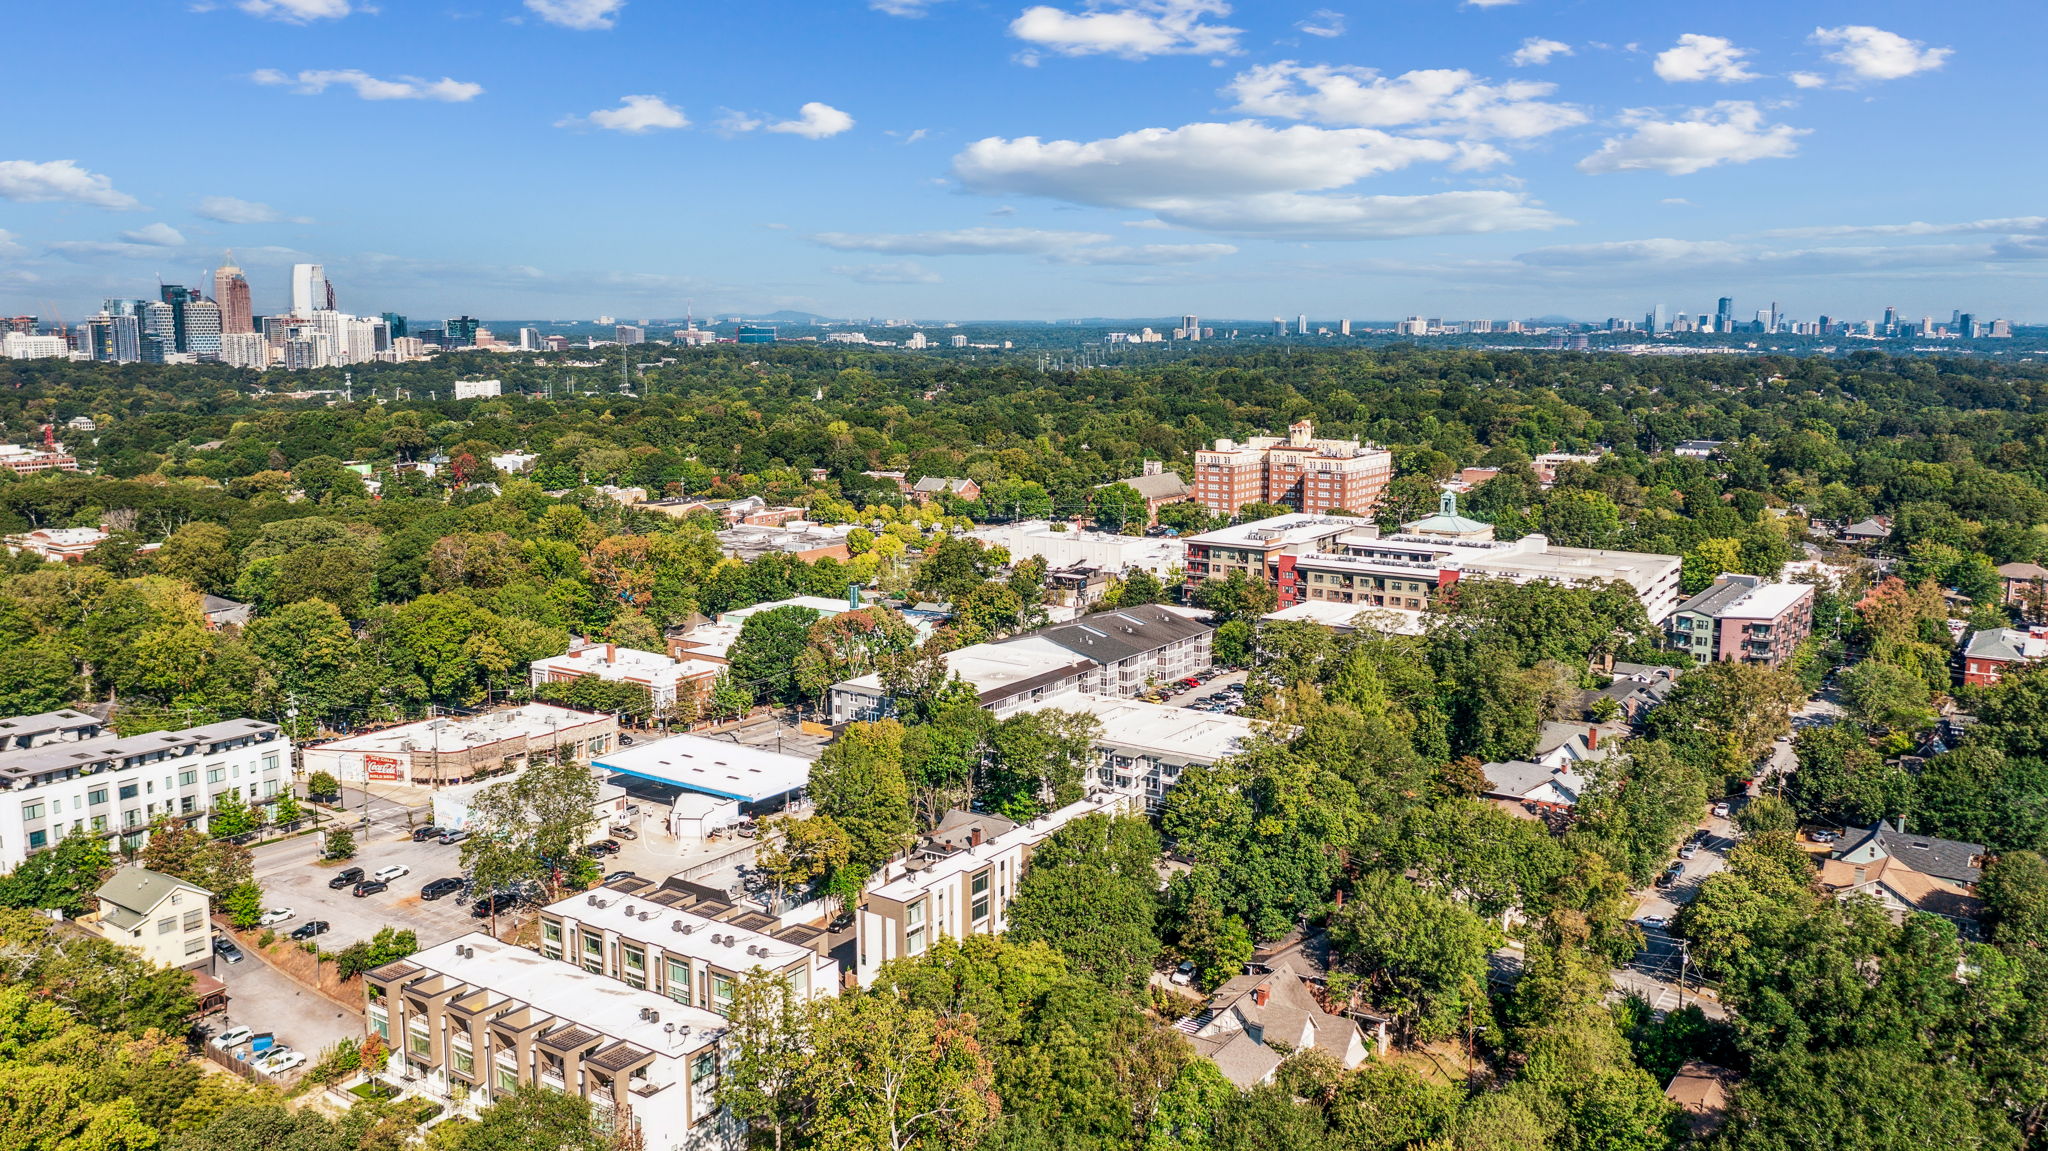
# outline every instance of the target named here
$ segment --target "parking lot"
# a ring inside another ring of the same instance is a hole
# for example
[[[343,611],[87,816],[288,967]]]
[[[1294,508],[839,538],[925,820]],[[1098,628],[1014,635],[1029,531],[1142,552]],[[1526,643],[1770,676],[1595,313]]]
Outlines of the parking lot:
[[[326,953],[369,938],[386,925],[414,930],[423,949],[476,929],[483,922],[469,917],[469,901],[454,894],[433,902],[420,899],[420,889],[435,878],[460,877],[459,847],[432,842],[416,843],[380,826],[358,833],[358,856],[345,862],[308,861],[300,851],[258,852],[255,876],[265,889],[265,908],[291,907],[297,915],[273,927],[281,936],[309,920],[327,920],[332,929],[316,939]],[[356,865],[368,873],[393,864],[408,866],[411,873],[393,882],[387,891],[356,899],[350,888],[330,890],[326,883],[343,868]]]
[[[322,1054],[344,1038],[361,1039],[363,1032],[362,1018],[308,989],[252,954],[235,964],[217,962],[213,970],[227,984],[230,1000],[227,1011],[207,1021],[214,1036],[241,1025],[273,1033],[276,1042],[307,1054],[309,1065],[318,1061]],[[287,1082],[298,1073],[285,1077]]]
[[[1195,703],[1203,697],[1219,692],[1230,685],[1242,685],[1246,678],[1247,673],[1243,671],[1233,671],[1222,674],[1195,688],[1179,690],[1167,696],[1164,702],[1167,706],[1186,707]]]

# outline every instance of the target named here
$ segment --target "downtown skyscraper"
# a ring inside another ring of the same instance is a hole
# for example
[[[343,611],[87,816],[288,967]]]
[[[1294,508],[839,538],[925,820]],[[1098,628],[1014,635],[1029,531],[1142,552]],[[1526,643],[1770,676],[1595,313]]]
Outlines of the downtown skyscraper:
[[[234,265],[231,250],[224,263],[214,271],[214,299],[220,310],[220,330],[222,334],[248,333],[254,331],[252,300],[250,287],[240,268]]]
[[[335,309],[333,286],[325,276],[323,264],[294,264],[292,271],[292,315],[309,319],[315,311]]]

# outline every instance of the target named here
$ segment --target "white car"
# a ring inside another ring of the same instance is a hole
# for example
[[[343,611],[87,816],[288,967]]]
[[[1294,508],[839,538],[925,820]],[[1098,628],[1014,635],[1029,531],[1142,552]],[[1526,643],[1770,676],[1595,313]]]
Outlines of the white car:
[[[223,1051],[230,1050],[248,1041],[253,1033],[253,1028],[246,1026],[237,1026],[215,1037],[210,1041],[212,1046]]]
[[[409,874],[411,869],[404,865],[392,865],[375,871],[370,878],[387,883]]]
[[[308,1057],[303,1053],[291,1050],[281,1057],[267,1060],[258,1065],[258,1070],[273,1076],[280,1076],[297,1068],[308,1062]]]
[[[250,1060],[250,1066],[260,1071],[268,1071],[274,1063],[280,1062],[295,1053],[290,1047],[279,1045]]]
[[[1655,915],[1639,917],[1635,922],[1640,927],[1651,930],[1663,930],[1669,927],[1670,922],[1667,917]]]
[[[269,927],[289,920],[295,917],[297,913],[294,909],[286,907],[269,909],[263,913],[258,922],[258,927]]]

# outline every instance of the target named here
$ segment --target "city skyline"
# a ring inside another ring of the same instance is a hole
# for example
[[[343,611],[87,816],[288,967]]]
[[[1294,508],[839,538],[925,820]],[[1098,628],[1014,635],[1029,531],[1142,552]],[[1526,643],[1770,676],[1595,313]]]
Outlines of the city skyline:
[[[1661,298],[1676,315],[1728,294],[1812,316],[1948,315],[1956,303],[2019,323],[2048,320],[2048,222],[2020,198],[2048,162],[2010,146],[1987,86],[2021,68],[2024,38],[2001,33],[2030,10],[1998,2],[1957,23],[1899,3],[1808,5],[1795,20],[1755,2],[1703,14],[1609,4],[1427,2],[1396,13],[1196,0],[1122,0],[1037,6],[895,0],[798,3],[769,29],[743,12],[707,11],[674,21],[644,0],[489,0],[481,9],[384,11],[340,0],[248,1],[121,11],[122,37],[83,37],[82,14],[51,5],[15,15],[14,32],[48,50],[20,55],[0,91],[67,113],[21,123],[0,155],[0,313],[80,318],[151,278],[202,286],[231,247],[258,316],[291,310],[290,265],[321,263],[361,310],[535,318],[773,312],[1031,320],[1081,316],[1447,316],[1634,315]],[[169,90],[202,107],[233,107],[199,137],[71,130]],[[299,149],[264,128],[318,122],[331,144]],[[917,65],[876,71],[877,55]]]

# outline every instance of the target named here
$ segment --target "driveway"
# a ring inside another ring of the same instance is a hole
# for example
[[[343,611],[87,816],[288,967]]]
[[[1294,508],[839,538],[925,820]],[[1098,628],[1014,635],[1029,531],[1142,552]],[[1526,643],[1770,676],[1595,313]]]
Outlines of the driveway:
[[[384,925],[413,929],[423,950],[475,929],[484,922],[470,918],[468,901],[453,895],[431,902],[420,899],[420,888],[435,878],[462,876],[458,846],[415,842],[396,833],[374,827],[358,834],[358,855],[345,862],[319,862],[317,838],[278,844],[258,852],[254,872],[265,890],[265,907],[291,907],[298,915],[274,928],[282,935],[308,920],[325,919],[332,929],[316,939],[327,953],[370,938]],[[368,873],[393,864],[409,866],[411,873],[394,882],[389,890],[358,899],[350,889],[330,890],[326,883],[344,866],[360,866]]]
[[[1721,1018],[1725,1014],[1711,995],[1701,996],[1701,989],[1687,981],[1692,977],[1683,941],[1664,929],[1644,928],[1645,946],[1627,966],[1612,973],[1616,988],[1642,996],[1656,1009],[1667,1011],[1696,1001],[1711,1018]],[[1654,915],[1671,921],[1697,894],[1704,879],[1727,868],[1727,853],[1735,844],[1733,825],[1727,818],[1709,816],[1698,825],[1709,834],[1691,860],[1681,860],[1685,869],[1674,884],[1664,888],[1651,887],[1639,892],[1635,919]]]
[[[310,1065],[342,1038],[361,1039],[364,1026],[363,1019],[287,977],[245,948],[245,957],[239,964],[216,963],[217,974],[227,983],[230,1000],[226,1013],[209,1021],[215,1035],[242,1024],[274,1033],[277,1042],[308,1054]]]

